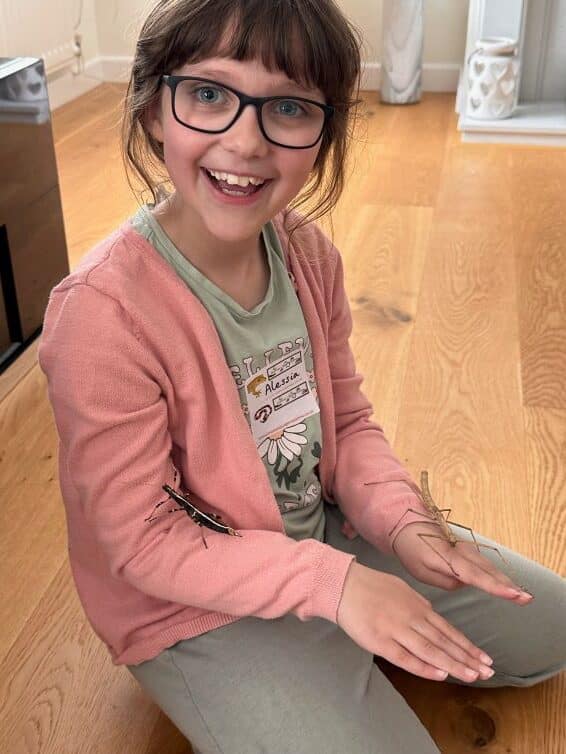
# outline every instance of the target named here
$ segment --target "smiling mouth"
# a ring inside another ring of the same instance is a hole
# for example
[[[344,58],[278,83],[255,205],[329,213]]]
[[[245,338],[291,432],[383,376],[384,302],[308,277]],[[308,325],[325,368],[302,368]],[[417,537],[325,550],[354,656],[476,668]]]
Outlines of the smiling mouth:
[[[249,180],[247,185],[251,184],[256,185],[260,185],[263,183],[273,179],[266,178],[261,176],[257,176],[251,173],[244,173],[240,174],[229,171],[217,170],[211,169],[204,167],[204,170],[212,177],[218,179],[218,176],[224,175],[228,176],[229,175],[236,176],[238,179],[243,177],[248,178],[252,178]],[[220,179],[218,180],[226,180],[227,183],[227,179]],[[238,184],[231,184],[234,185],[240,185]],[[216,173],[218,175],[213,175]]]
[[[261,191],[272,182],[273,179],[266,179],[262,184],[258,185],[249,184],[245,187],[243,187],[238,184],[231,184],[226,181],[220,180],[216,178],[205,168],[201,168],[202,171],[206,178],[218,192],[231,196],[249,196],[257,193]]]

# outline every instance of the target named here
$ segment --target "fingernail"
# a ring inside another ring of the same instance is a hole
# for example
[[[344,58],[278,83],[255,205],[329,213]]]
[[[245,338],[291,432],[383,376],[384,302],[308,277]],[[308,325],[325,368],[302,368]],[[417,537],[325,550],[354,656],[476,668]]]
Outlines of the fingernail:
[[[491,668],[483,667],[485,668],[481,668],[481,674],[484,679],[486,679],[491,678],[494,674],[495,671]]]
[[[481,661],[486,664],[490,666],[493,662],[492,658],[491,658],[487,655],[484,653],[483,652],[480,656]]]
[[[520,590],[522,591],[515,591],[514,593],[516,597],[527,597],[530,599],[534,598],[533,597],[529,592],[524,591]]]

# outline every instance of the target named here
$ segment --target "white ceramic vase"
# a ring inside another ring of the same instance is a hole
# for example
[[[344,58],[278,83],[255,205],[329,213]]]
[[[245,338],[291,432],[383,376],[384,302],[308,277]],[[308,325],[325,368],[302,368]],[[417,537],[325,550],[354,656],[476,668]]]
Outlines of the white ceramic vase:
[[[518,55],[518,44],[514,39],[499,37],[479,39],[475,49],[468,59],[468,88],[466,116],[476,119],[502,119],[512,116],[517,104],[520,68],[520,61]]]
[[[382,62],[380,96],[382,102],[400,104],[417,102],[421,99],[422,59],[424,36],[424,0],[383,0],[383,9]]]

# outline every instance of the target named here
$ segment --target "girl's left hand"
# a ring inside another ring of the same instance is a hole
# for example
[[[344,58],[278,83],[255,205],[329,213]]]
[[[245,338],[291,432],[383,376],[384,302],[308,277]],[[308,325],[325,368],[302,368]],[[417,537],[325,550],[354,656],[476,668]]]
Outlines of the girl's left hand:
[[[414,522],[407,525],[394,537],[394,550],[402,563],[409,573],[421,582],[452,591],[467,585],[473,586],[495,596],[512,601],[522,605],[530,603],[534,597],[516,585],[479,552],[473,543],[459,540],[455,547],[450,545],[437,525],[425,524]],[[438,537],[428,538],[430,545],[418,536],[420,534],[438,534]],[[457,579],[448,564],[450,564],[459,577]]]

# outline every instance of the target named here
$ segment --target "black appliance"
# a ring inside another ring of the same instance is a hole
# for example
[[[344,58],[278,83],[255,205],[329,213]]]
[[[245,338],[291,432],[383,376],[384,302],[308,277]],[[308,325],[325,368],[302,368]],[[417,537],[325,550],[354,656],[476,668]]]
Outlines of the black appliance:
[[[69,273],[69,265],[51,123],[51,118],[44,64],[40,58],[0,58],[0,358],[0,375],[40,333],[50,290]]]

